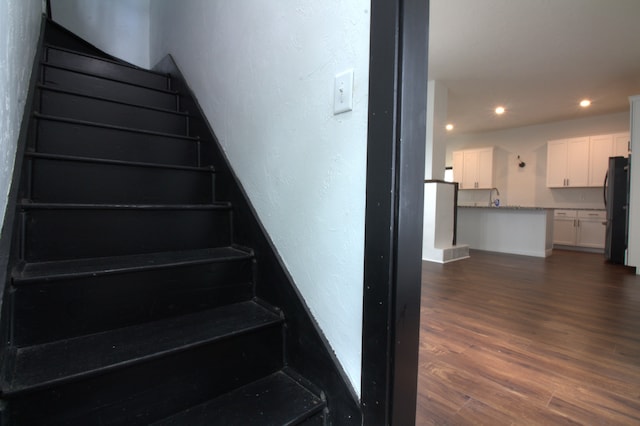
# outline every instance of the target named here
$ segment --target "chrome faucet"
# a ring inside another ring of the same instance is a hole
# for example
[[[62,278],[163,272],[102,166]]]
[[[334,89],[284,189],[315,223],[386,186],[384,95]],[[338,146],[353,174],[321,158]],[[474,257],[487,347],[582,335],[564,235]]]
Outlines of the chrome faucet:
[[[489,206],[491,207],[495,205],[496,207],[499,206],[499,202],[497,198],[495,202],[493,199],[493,191],[495,190],[497,196],[500,196],[499,190],[495,187],[491,189],[489,195]]]

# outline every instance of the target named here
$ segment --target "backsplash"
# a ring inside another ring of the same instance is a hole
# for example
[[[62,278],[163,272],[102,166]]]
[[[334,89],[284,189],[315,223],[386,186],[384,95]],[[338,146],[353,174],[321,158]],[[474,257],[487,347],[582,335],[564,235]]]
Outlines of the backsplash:
[[[547,193],[542,197],[535,198],[535,193],[531,192],[522,194],[510,194],[514,189],[508,185],[503,188],[497,187],[501,194],[497,197],[494,190],[493,199],[499,198],[501,206],[543,207],[548,208],[587,209],[604,209],[603,194],[602,188],[573,188],[547,189]],[[489,190],[460,190],[458,196],[458,205],[465,206],[480,206],[489,205]]]

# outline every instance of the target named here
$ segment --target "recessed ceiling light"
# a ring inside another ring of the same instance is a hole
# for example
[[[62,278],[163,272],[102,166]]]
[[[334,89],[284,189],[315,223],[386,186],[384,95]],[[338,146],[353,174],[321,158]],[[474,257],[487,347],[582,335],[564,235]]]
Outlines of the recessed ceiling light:
[[[579,104],[580,106],[585,108],[591,105],[591,101],[587,99],[583,99]]]
[[[499,107],[496,107],[495,112],[496,114],[500,115],[504,113],[505,112],[505,108],[501,106],[497,106]]]
[[[445,126],[445,127],[447,131],[449,131],[453,130],[454,127],[453,124],[450,123]]]

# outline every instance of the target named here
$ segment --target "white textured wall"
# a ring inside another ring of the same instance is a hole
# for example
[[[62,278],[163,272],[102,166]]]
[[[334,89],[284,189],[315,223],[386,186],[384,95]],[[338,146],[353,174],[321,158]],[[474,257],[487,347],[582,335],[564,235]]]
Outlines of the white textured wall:
[[[17,142],[20,132],[30,77],[40,29],[42,11],[42,0],[0,0],[0,7],[0,220],[4,223],[7,201],[14,165]]]
[[[500,189],[500,204],[543,207],[570,208],[604,208],[602,188],[582,188],[550,189],[546,187],[546,176],[547,140],[622,132],[629,132],[629,112],[617,113],[581,119],[563,121],[492,132],[458,135],[450,135],[447,140],[447,165],[452,166],[452,151],[462,149],[495,146],[496,150],[494,161],[494,172],[495,186]],[[489,202],[489,192],[482,190],[459,191],[459,203]],[[518,167],[517,155],[527,164],[524,168]]]
[[[168,53],[172,54],[187,79],[255,208],[300,291],[331,345],[357,393],[360,389],[365,190],[370,0],[330,1],[304,0],[181,1],[155,0],[151,4],[151,64],[155,64]],[[334,75],[349,68],[354,68],[354,110],[337,116],[332,113]]]
[[[134,64],[145,68],[149,68],[149,14],[150,0],[52,0],[52,14],[53,20],[91,43],[107,53]]]

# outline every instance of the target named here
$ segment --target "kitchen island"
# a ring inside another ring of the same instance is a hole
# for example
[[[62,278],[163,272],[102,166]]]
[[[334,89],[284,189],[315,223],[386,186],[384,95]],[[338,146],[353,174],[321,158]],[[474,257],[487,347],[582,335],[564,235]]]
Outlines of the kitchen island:
[[[553,210],[545,208],[512,206],[493,207],[483,206],[458,206],[457,240],[463,244],[467,244],[472,249],[540,257],[546,257],[552,254],[553,240]]]

